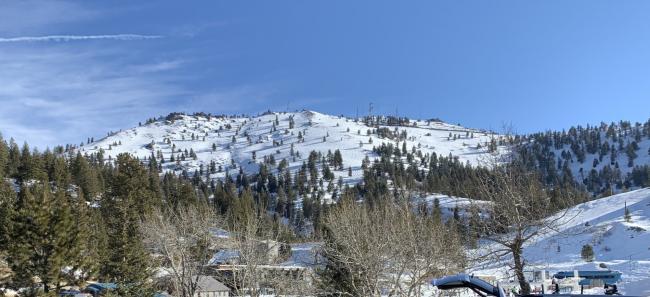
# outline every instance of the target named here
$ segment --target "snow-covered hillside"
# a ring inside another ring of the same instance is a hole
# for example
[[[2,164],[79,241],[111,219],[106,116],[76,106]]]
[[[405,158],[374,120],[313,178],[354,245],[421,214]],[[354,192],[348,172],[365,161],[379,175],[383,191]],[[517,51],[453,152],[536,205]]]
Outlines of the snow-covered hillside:
[[[572,157],[568,167],[579,182],[589,177],[591,169],[601,173],[606,167],[610,167],[613,175],[617,174],[624,177],[632,172],[634,166],[645,165],[650,164],[650,138],[646,138],[635,142],[637,147],[634,149],[636,157],[631,165],[629,162],[629,158],[624,148],[620,149],[618,154],[605,153],[601,158],[600,153],[586,153],[582,163]],[[564,145],[563,147],[554,151],[555,156],[562,156],[562,152],[571,152],[570,145]],[[623,143],[629,144],[635,140],[632,136],[623,137]]]
[[[562,225],[559,233],[547,234],[526,247],[524,253],[529,265],[528,269],[547,270],[553,272],[557,271],[588,270],[604,270],[609,269],[622,272],[622,282],[619,288],[627,295],[650,296],[650,189],[646,188],[595,200],[578,205],[569,209],[564,217],[567,223]],[[494,274],[504,277],[508,274],[501,263],[487,265],[476,270],[477,274]],[[587,244],[593,246],[595,256],[593,262],[587,262],[581,259],[581,248]],[[625,220],[625,210],[626,204],[630,214],[630,220]]]
[[[643,123],[633,123],[626,121],[608,124],[602,123],[596,126],[579,126],[560,131],[550,131],[520,136],[521,144],[517,148],[519,154],[530,165],[536,166],[547,181],[561,179],[567,175],[573,176],[576,181],[584,185],[587,190],[595,195],[623,192],[631,188],[649,187],[648,178],[650,174],[650,120]]]
[[[406,145],[409,151],[414,147],[424,154],[433,152],[443,156],[453,155],[463,162],[478,164],[487,152],[486,145],[494,136],[488,132],[435,121],[412,121],[406,126],[389,126],[369,127],[362,122],[348,118],[323,114],[311,111],[285,113],[269,113],[254,117],[226,117],[179,115],[172,121],[161,119],[148,124],[115,133],[105,138],[80,147],[81,153],[95,153],[103,149],[105,159],[114,158],[121,153],[129,153],[143,159],[153,155],[164,160],[162,167],[164,171],[180,172],[185,169],[191,174],[202,167],[206,173],[214,161],[215,172],[209,178],[222,178],[228,171],[235,175],[240,167],[247,173],[258,172],[258,164],[273,156],[277,164],[283,159],[287,160],[290,169],[294,170],[300,167],[312,150],[326,155],[339,149],[343,158],[343,169],[334,172],[337,178],[342,176],[345,182],[360,181],[362,160],[367,156],[373,159],[372,147],[385,143],[399,144],[400,149],[404,142],[381,137],[375,132],[377,128],[387,127],[391,132],[406,133]],[[352,176],[348,177],[348,167],[352,168]],[[295,153],[295,159],[291,154],[292,149]],[[189,155],[196,153],[196,159]]]

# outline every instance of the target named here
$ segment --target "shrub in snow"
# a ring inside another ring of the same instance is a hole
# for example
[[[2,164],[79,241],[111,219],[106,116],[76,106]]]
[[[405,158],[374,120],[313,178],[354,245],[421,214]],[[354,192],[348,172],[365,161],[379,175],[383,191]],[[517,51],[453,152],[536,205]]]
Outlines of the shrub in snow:
[[[591,262],[594,260],[594,252],[592,246],[588,244],[584,245],[583,246],[581,252],[581,256],[584,261]]]

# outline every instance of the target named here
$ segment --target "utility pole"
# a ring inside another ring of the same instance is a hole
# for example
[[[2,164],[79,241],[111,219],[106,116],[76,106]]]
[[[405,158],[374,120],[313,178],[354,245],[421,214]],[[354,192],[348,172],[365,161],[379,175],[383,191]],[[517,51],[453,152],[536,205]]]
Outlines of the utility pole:
[[[632,255],[629,256],[629,262],[628,260],[629,266],[629,270],[632,274],[633,270]]]

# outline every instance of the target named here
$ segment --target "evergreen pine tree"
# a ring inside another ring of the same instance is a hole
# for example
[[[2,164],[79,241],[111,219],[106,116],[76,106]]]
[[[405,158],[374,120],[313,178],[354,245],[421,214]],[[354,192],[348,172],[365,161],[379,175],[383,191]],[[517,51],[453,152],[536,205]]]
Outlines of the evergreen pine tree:
[[[594,252],[592,246],[588,244],[584,244],[581,251],[581,257],[584,261],[591,262],[594,260]]]
[[[234,199],[230,211],[229,215],[229,219],[231,227],[240,226],[251,219],[256,213],[255,203],[253,199],[253,195],[250,189],[246,188],[245,190],[241,192],[238,199]]]
[[[20,160],[21,156],[20,154],[20,150],[18,146],[12,138],[9,143],[9,149],[7,161],[7,164],[5,168],[5,172],[7,177],[18,177],[18,168],[20,165]]]
[[[334,153],[334,168],[337,169],[341,170],[343,167],[343,160],[342,155],[339,149],[336,149]]]
[[[71,183],[71,179],[70,172],[67,167],[65,159],[59,157],[54,159],[52,167],[50,176],[50,180],[53,182],[56,187],[61,189],[65,189],[65,187]]]
[[[17,174],[17,178],[21,181],[25,181],[31,178],[30,174],[31,172],[31,164],[32,166],[31,153],[28,144],[24,143],[20,153],[20,160],[17,167],[18,171]]]
[[[30,188],[23,184],[13,222],[12,239],[9,249],[8,261],[14,274],[13,279],[16,284],[29,287],[34,277],[38,277],[46,294],[54,286],[58,287],[63,279],[62,270],[66,267],[73,266],[78,259],[70,258],[68,250],[75,244],[69,239],[73,237],[74,227],[70,208],[64,191],[57,191],[53,196],[46,182],[42,185],[38,184]]]
[[[78,152],[72,162],[71,167],[72,174],[74,182],[78,186],[82,189],[83,195],[87,199],[91,200],[96,197],[99,192],[99,183],[96,171],[92,168],[87,159]]]
[[[66,243],[67,250],[66,257],[74,260],[73,263],[65,276],[68,284],[74,284],[81,285],[87,280],[95,276],[101,261],[99,250],[105,243],[99,238],[106,235],[99,235],[98,232],[106,230],[91,223],[91,219],[98,219],[98,223],[103,222],[98,218],[93,218],[92,213],[83,196],[82,192],[78,191],[77,197],[69,204],[74,208],[72,208],[73,223],[72,232]]]
[[[12,220],[13,215],[14,205],[16,201],[16,194],[13,188],[6,182],[0,178],[0,255],[4,251],[6,251],[11,240]]]
[[[146,288],[145,282],[151,274],[151,260],[142,243],[139,225],[143,217],[148,214],[156,202],[153,191],[151,191],[147,173],[145,169],[137,160],[126,154],[121,154],[117,156],[115,172],[105,198],[102,203],[102,211],[107,230],[107,249],[106,262],[100,270],[100,274],[104,279],[122,284],[127,284],[132,288]],[[129,292],[124,292],[126,296],[131,296]]]
[[[7,168],[9,159],[9,148],[8,146],[2,137],[2,135],[0,132],[0,181],[4,180],[4,178],[7,172]]]

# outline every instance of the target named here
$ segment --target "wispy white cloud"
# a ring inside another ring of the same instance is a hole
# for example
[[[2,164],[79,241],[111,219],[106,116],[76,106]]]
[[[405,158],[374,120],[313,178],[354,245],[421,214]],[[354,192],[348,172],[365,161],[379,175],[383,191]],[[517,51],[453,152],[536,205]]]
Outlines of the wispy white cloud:
[[[251,111],[251,106],[259,106],[260,111],[269,104],[268,98],[278,93],[274,84],[257,85],[253,84],[216,88],[207,91],[193,88],[181,82],[192,78],[179,73],[191,61],[155,58],[151,61],[134,52],[133,47],[100,46],[95,44],[87,44],[82,47],[63,44],[59,46],[48,46],[46,52],[39,48],[25,46],[0,48],[0,80],[2,84],[0,91],[0,130],[4,137],[14,137],[20,144],[24,141],[41,149],[61,144],[80,143],[88,137],[103,137],[108,132],[131,127],[152,117],[166,114],[173,111],[193,112],[198,111],[225,113]],[[117,58],[135,54],[134,59]]]
[[[185,60],[170,60],[164,61],[148,64],[144,64],[131,66],[132,70],[142,73],[153,73],[172,70],[180,68],[185,64]]]
[[[102,17],[105,11],[91,9],[85,6],[89,2],[47,1],[41,0],[7,1],[0,0],[0,88],[0,131],[5,138],[12,137],[20,143],[24,141],[41,149],[61,144],[78,143],[89,137],[99,138],[109,132],[133,126],[149,117],[161,115],[174,111],[238,112],[251,110],[251,106],[268,106],[268,98],[277,93],[274,85],[231,85],[227,87],[191,83],[197,79],[198,58],[187,51],[152,51],[149,42],[88,42],[68,43],[73,41],[92,40],[139,40],[164,38],[158,35],[118,34],[110,35],[49,35],[55,32],[70,32],[70,24],[82,25],[86,21]],[[178,32],[170,31],[164,34],[168,38],[192,37],[220,24],[212,23],[194,27],[188,27]]]
[[[77,143],[90,136],[99,137],[108,132],[131,126],[151,116],[163,114],[176,108],[174,101],[190,96],[188,91],[174,82],[175,78],[173,74],[162,70],[146,75],[130,66],[143,62],[113,58],[117,56],[124,56],[130,49],[108,49],[97,46],[92,46],[81,51],[76,48],[64,47],[48,47],[47,51],[25,47],[0,49],[0,79],[3,83],[0,94],[0,131],[7,137],[13,137],[20,142],[25,141],[40,148],[58,144]]]
[[[114,34],[112,35],[59,35],[37,36],[28,36],[5,38],[0,38],[0,42],[4,43],[13,42],[64,42],[86,40],[110,40],[129,41],[133,40],[156,39],[161,38],[164,36],[154,35],[124,34]]]

